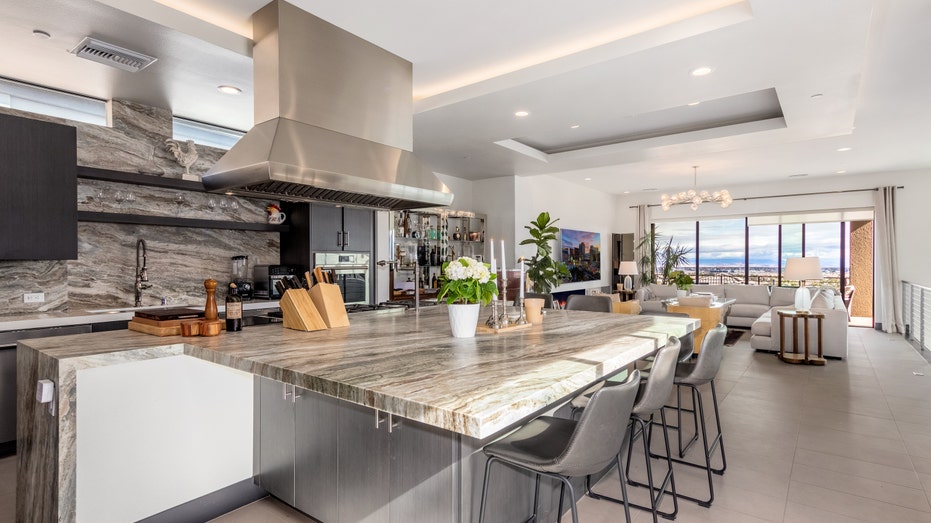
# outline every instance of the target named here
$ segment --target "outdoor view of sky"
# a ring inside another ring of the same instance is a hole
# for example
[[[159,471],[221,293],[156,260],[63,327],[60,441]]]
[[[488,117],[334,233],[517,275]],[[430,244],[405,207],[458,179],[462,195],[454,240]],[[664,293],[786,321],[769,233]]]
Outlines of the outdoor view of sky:
[[[745,220],[741,219],[703,221],[699,223],[700,241],[700,264],[702,268],[744,266],[745,248]],[[823,270],[836,269],[840,266],[840,226],[837,222],[829,223],[806,223],[805,238],[805,256],[819,256]],[[750,268],[774,268],[781,263],[778,259],[779,225],[759,225],[750,227],[749,244]],[[674,244],[688,246],[691,250],[686,267],[695,267],[695,221],[683,222],[664,222],[655,224],[659,240],[663,243],[672,238]],[[802,224],[782,225],[783,245],[783,258],[802,256]]]

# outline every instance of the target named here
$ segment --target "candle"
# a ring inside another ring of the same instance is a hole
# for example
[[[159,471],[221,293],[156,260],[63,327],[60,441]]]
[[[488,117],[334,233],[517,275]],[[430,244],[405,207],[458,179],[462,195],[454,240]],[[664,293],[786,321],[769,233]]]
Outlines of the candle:
[[[525,265],[523,262],[525,258],[521,257],[517,260],[520,265],[520,291],[519,295],[520,297],[521,303],[523,303],[525,290]]]
[[[496,275],[497,271],[497,265],[495,256],[494,241],[491,237],[490,246],[490,261],[491,273]]]
[[[502,260],[501,265],[501,269],[503,276],[504,281],[506,286],[507,279],[506,268],[506,263],[505,244],[503,238],[500,242],[501,256]]]

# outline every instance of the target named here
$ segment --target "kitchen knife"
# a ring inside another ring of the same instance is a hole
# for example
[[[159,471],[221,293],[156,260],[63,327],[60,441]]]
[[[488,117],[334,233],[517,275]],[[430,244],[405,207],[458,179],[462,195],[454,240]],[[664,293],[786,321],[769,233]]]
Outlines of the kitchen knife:
[[[329,271],[328,278],[328,283],[334,283],[336,279],[336,272],[334,268],[333,270]]]
[[[276,282],[275,280],[275,286],[279,293],[279,295],[284,295],[287,289],[281,280],[277,280]]]
[[[316,284],[324,283],[323,274],[322,269],[319,267],[315,267],[314,270],[314,275]]]
[[[304,275],[305,279],[305,288],[309,290],[310,288],[313,284],[310,273],[309,271],[305,271]]]

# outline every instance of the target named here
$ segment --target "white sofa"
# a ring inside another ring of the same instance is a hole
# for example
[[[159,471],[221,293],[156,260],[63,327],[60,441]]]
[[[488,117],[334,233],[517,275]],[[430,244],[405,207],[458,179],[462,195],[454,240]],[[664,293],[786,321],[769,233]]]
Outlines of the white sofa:
[[[662,300],[677,298],[677,288],[675,284],[669,285],[651,284],[637,290],[635,295],[641,306],[641,312],[664,312],[665,310]]]
[[[847,358],[848,316],[841,295],[835,295],[830,301],[817,297],[818,287],[809,287],[813,295],[815,295],[811,310],[826,315],[822,323],[822,347],[824,357]],[[773,307],[752,324],[750,344],[753,349],[764,351],[779,351],[780,336],[781,328],[776,309],[794,310],[795,288],[786,288],[774,287],[772,298]],[[809,326],[809,347],[812,352],[817,351],[817,331],[816,320],[806,320],[812,323]],[[787,350],[791,350],[794,333],[791,319],[785,319],[786,337]],[[803,350],[804,340],[799,336],[799,351]],[[803,329],[801,321],[798,328]]]
[[[727,285],[693,285],[690,291],[710,293],[721,298],[738,300],[730,306],[724,321],[728,327],[749,327],[751,331],[751,348],[763,351],[779,351],[780,329],[774,309],[794,309],[794,301],[797,288],[760,286],[750,285],[729,284]],[[812,311],[824,313],[825,317],[822,324],[822,346],[825,357],[847,358],[847,329],[848,315],[841,296],[836,294],[828,300],[823,297],[813,302]],[[810,347],[817,347],[817,330],[814,324],[810,327]],[[791,321],[787,320],[786,342],[790,345],[793,335]],[[808,287],[814,298],[821,287]],[[659,293],[668,294],[669,290],[663,289]],[[662,307],[661,301],[655,301],[656,305]]]

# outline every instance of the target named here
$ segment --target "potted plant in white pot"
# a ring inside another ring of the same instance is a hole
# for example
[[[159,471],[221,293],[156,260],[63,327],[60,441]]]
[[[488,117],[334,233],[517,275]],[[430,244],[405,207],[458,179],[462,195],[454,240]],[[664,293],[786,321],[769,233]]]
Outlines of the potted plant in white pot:
[[[531,238],[521,241],[519,245],[532,245],[536,246],[536,251],[532,257],[524,262],[527,268],[526,276],[532,283],[533,292],[546,294],[551,293],[553,288],[558,285],[569,276],[569,272],[565,264],[552,258],[552,249],[551,242],[555,241],[560,228],[553,226],[559,219],[551,220],[549,212],[541,212],[535,221],[531,221],[529,226],[523,226],[529,231]]]
[[[462,257],[442,264],[441,284],[437,299],[441,300],[445,299],[448,305],[451,329],[454,337],[474,337],[481,305],[487,305],[497,294],[496,275],[491,273],[489,265],[468,257]]]

